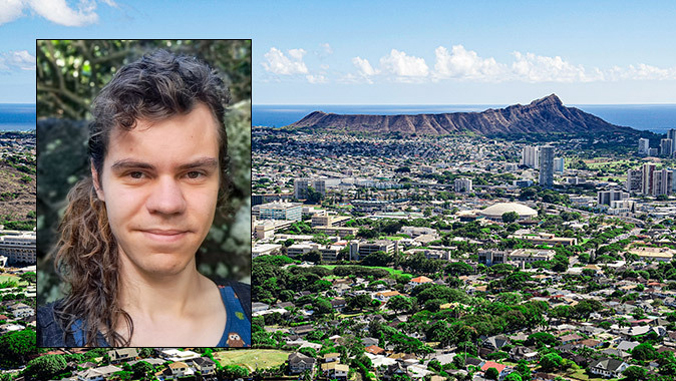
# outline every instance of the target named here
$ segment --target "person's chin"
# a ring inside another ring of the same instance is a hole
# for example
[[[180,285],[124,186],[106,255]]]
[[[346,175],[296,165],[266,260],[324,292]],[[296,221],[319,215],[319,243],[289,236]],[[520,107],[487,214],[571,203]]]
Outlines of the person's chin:
[[[180,274],[188,269],[189,260],[168,260],[165,258],[164,260],[155,262],[145,267],[145,272],[151,275],[156,277],[175,276]]]

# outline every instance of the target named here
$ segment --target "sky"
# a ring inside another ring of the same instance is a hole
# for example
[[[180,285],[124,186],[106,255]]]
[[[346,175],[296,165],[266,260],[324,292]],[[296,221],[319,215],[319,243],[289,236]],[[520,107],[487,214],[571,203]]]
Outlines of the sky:
[[[523,104],[556,92],[565,104],[676,104],[676,2],[668,1],[423,1],[243,1],[237,0],[181,2],[177,1],[83,0],[0,0],[0,103],[35,103],[35,39],[126,38],[251,38],[253,47],[253,104],[367,104],[371,105],[460,104]]]

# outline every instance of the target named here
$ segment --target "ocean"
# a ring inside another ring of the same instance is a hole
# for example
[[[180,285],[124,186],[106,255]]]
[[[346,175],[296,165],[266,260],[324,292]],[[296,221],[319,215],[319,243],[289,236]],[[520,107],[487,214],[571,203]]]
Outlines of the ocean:
[[[503,108],[508,105],[252,105],[252,122],[254,126],[280,127],[294,123],[313,111],[323,111],[328,113],[349,114],[379,114],[383,115],[460,112],[478,112],[491,108]],[[670,128],[676,128],[676,104],[642,105],[566,105],[571,107],[575,107],[599,117],[613,124],[631,127],[638,130],[647,130],[657,133],[665,134]]]
[[[326,112],[345,114],[380,114],[384,115],[459,112],[478,112],[491,108],[503,108],[507,105],[253,105],[252,123],[256,126],[280,127],[296,122],[311,112],[319,110]],[[665,134],[670,128],[676,128],[676,104],[660,104],[658,105],[570,105],[597,116],[611,123],[622,126],[627,126],[640,130],[648,130],[657,133]],[[26,131],[35,129],[36,115],[34,104],[0,104],[0,130],[13,130]]]
[[[24,131],[35,130],[36,126],[36,115],[35,104],[4,104],[0,103],[0,131]]]

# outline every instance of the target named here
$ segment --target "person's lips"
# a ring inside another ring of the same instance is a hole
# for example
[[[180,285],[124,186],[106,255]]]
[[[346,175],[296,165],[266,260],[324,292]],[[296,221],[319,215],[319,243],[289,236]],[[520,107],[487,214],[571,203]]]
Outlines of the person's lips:
[[[178,241],[184,238],[189,232],[189,230],[177,229],[141,229],[140,231],[149,239],[155,241],[169,243]]]

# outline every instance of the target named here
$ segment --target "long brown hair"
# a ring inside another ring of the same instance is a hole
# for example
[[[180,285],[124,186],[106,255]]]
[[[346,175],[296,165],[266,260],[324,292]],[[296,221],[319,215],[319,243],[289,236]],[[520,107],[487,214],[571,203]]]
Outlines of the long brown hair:
[[[110,346],[128,346],[133,334],[133,322],[129,314],[120,307],[118,297],[120,284],[117,242],[110,228],[105,205],[97,196],[92,178],[89,177],[77,183],[68,194],[68,206],[59,227],[60,237],[54,249],[56,271],[67,286],[67,296],[55,306],[56,317],[64,331],[65,336],[81,329],[84,342],[75,345],[97,346],[99,332]],[[230,98],[226,87],[216,72],[204,63],[192,57],[177,55],[161,50],[145,56],[139,60],[121,68],[94,100],[92,108],[93,121],[89,125],[89,157],[93,170],[101,177],[104,161],[108,148],[110,133],[114,128],[133,129],[139,119],[157,121],[189,113],[199,102],[208,106],[218,124],[220,177],[219,204],[225,198],[231,183],[228,173],[227,138],[224,127],[224,112]],[[129,337],[124,337],[115,331],[121,320],[126,321]]]

